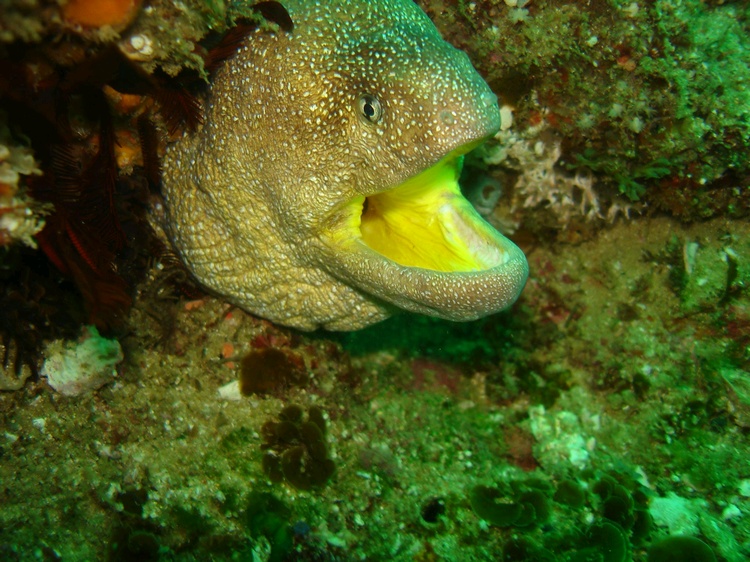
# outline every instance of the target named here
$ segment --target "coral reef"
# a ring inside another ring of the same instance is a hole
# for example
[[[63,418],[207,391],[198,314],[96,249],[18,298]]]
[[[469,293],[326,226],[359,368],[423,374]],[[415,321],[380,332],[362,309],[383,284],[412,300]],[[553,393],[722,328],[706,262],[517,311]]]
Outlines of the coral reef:
[[[5,124],[5,116],[0,111],[0,247],[6,246],[19,242],[33,248],[37,247],[34,235],[38,234],[45,225],[44,216],[50,211],[50,206],[36,201],[30,197],[21,180],[23,176],[40,175],[41,172],[30,148],[14,143]]]
[[[89,314],[88,322],[104,330],[124,330],[134,286],[154,253],[162,254],[146,223],[146,210],[158,189],[160,178],[159,154],[168,138],[200,124],[200,105],[196,97],[212,69],[234,51],[222,44],[221,34],[238,17],[245,32],[267,24],[262,7],[199,3],[175,5],[170,2],[151,2],[146,6],[139,0],[72,0],[35,9],[26,2],[7,2],[0,11],[3,33],[0,42],[0,245],[5,246],[17,241],[42,249],[52,263],[77,286]],[[211,38],[218,53],[197,43],[215,29]],[[242,37],[233,36],[234,50]]]
[[[39,373],[54,390],[65,396],[76,396],[93,391],[114,380],[116,376],[116,365],[124,359],[119,342],[101,337],[95,327],[86,327],[78,343],[58,340],[49,343],[43,352],[45,360]]]
[[[746,188],[750,171],[745,156],[750,148],[747,89],[742,86],[750,77],[740,54],[748,51],[749,7],[743,3],[707,3],[696,0],[673,3],[665,0],[646,4],[621,0],[594,2],[513,2],[494,0],[455,3],[438,0],[421,0],[421,4],[449,40],[468,51],[472,59],[513,114],[512,131],[539,130],[538,136],[527,140],[533,148],[540,140],[548,159],[559,149],[554,168],[556,177],[573,180],[580,174],[593,174],[597,197],[615,201],[638,199],[687,220],[723,214],[745,216],[750,206]],[[555,192],[568,189],[549,181],[550,195],[521,199],[531,205],[545,200],[566,222],[566,213],[553,207],[569,204]],[[550,130],[558,140],[545,143]],[[583,205],[580,214],[587,215],[591,209]]]
[[[733,242],[723,237],[723,220],[682,229],[666,219],[651,220],[647,236],[634,222],[616,224],[595,240],[572,246],[564,253],[541,249],[532,254],[535,274],[516,312],[470,324],[454,324],[407,316],[349,335],[301,335],[272,326],[213,299],[159,301],[159,311],[169,307],[173,325],[168,341],[158,335],[166,312],[152,316],[156,291],[144,287],[133,311],[133,332],[122,341],[125,358],[116,383],[84,396],[60,400],[40,381],[28,381],[23,391],[0,394],[0,411],[5,429],[0,474],[5,489],[0,540],[6,552],[24,553],[44,546],[64,557],[98,559],[118,544],[117,551],[169,552],[176,560],[210,556],[228,560],[234,552],[293,559],[315,553],[340,559],[461,559],[558,560],[561,552],[598,557],[615,540],[619,560],[647,561],[651,547],[680,531],[705,544],[718,560],[738,562],[748,555],[747,472],[743,382],[748,371],[746,294],[749,230],[734,224]],[[698,239],[706,252],[731,248],[738,265],[727,296],[717,296],[710,307],[685,310],[683,244]],[[300,356],[308,380],[266,393],[222,399],[216,389],[239,380],[245,355],[270,348]],[[320,443],[319,408],[326,411],[325,450],[337,473],[321,487],[270,482],[265,454],[297,449],[308,462]],[[476,491],[495,490],[521,509],[509,527],[498,527],[485,512],[475,512]],[[54,466],[55,487],[39,486]],[[319,428],[307,443],[300,427]],[[82,499],[73,482],[84,482],[89,493]]]
[[[18,112],[5,113],[0,141],[0,522],[0,557],[4,560],[343,560],[564,562],[572,560],[741,562],[750,558],[750,253],[747,91],[748,3],[739,2],[485,0],[419,0],[446,36],[466,51],[503,100],[503,127],[493,148],[466,158],[465,176],[487,220],[510,232],[528,254],[532,276],[513,311],[460,325],[406,314],[357,333],[300,333],[262,321],[200,292],[179,266],[142,235],[137,212],[150,200],[153,167],[142,159],[137,119],[157,102],[93,81],[110,111],[118,171],[114,192],[127,241],[116,272],[127,277],[133,304],[119,328],[106,333],[123,351],[115,379],[93,391],[70,397],[55,392],[39,374],[46,345],[74,346],[89,316],[75,286],[42,254],[39,227],[59,220],[34,192],[51,170],[71,172],[69,157],[51,168],[45,145],[32,143]],[[31,91],[60,94],[60,79],[88,57],[113,47],[146,76],[178,77],[184,69],[202,72],[204,47],[194,43],[248,10],[242,3],[153,0],[99,28],[64,20],[64,2],[9,1],[0,10],[0,63],[23,62]],[[101,121],[82,110],[80,98],[67,107],[79,172],[101,153]],[[168,137],[169,125],[150,112],[156,132]],[[310,463],[329,470],[308,474]]]

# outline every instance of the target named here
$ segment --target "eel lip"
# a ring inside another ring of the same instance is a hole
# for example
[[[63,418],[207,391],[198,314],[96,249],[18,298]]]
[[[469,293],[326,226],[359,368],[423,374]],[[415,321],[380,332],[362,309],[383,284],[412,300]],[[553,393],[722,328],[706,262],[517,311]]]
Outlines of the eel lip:
[[[528,264],[522,251],[485,221],[462,195],[458,183],[464,149],[459,149],[399,186],[372,195],[356,197],[339,209],[338,227],[328,232],[324,241],[328,248],[327,267],[331,273],[366,292],[407,310],[453,320],[471,320],[502,310],[515,302],[528,277]]]

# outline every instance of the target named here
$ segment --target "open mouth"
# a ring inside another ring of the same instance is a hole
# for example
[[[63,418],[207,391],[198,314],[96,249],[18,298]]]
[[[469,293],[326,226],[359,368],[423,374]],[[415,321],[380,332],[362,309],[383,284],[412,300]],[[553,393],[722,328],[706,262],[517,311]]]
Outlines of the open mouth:
[[[463,156],[450,154],[435,165],[393,189],[366,197],[363,202],[359,226],[362,241],[371,249],[392,261],[404,266],[444,272],[476,272],[494,268],[505,263],[510,258],[505,248],[508,241],[480,217],[473,207],[461,194],[458,179],[461,171]]]
[[[363,291],[403,309],[451,320],[463,321],[479,318],[506,308],[516,300],[526,281],[529,265],[520,249],[486,222],[460,192],[458,180],[462,164],[462,156],[468,150],[464,147],[451,153],[429,168],[392,189],[367,196],[358,196],[344,204],[334,213],[322,238],[328,249],[326,266],[331,273]]]

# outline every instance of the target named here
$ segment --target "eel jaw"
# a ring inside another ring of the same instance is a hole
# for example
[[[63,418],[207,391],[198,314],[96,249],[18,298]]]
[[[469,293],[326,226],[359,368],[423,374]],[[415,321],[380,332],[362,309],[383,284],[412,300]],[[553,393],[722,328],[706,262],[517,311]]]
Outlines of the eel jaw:
[[[370,294],[404,309],[450,320],[472,320],[501,310],[514,303],[525,284],[528,273],[526,258],[519,248],[485,221],[461,194],[458,182],[465,148],[451,153],[431,167],[396,187],[364,197],[357,196],[338,209],[329,225],[335,225],[322,237],[327,249],[327,268],[332,274]]]

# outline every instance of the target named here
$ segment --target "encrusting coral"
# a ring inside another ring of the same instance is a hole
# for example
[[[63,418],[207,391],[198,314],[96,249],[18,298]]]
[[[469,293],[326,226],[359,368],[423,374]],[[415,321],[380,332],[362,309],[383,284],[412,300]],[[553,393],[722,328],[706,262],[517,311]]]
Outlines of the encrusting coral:
[[[24,176],[41,175],[39,165],[35,160],[31,148],[14,143],[5,124],[5,115],[0,111],[0,247],[19,242],[36,249],[35,237],[45,226],[44,216],[51,210],[50,206],[38,202],[31,198],[23,181]]]

